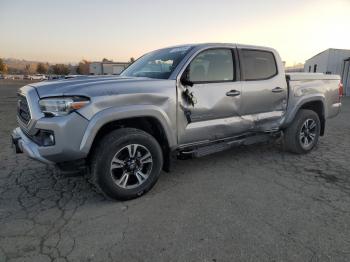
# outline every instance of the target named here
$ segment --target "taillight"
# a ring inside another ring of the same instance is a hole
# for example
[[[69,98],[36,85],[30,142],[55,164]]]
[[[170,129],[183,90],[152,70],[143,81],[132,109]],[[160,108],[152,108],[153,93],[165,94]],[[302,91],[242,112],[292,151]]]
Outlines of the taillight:
[[[342,97],[343,95],[343,85],[340,81],[339,83],[339,87],[338,85],[339,89],[338,88],[339,91],[339,97]]]

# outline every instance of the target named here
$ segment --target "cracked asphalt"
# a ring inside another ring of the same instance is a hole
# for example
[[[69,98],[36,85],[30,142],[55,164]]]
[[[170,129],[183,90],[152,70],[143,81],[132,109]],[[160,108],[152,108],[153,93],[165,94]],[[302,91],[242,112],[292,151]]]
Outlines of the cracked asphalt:
[[[129,202],[113,202],[105,199],[94,191],[83,177],[63,177],[54,167],[35,162],[22,155],[15,155],[10,147],[9,133],[16,125],[16,90],[25,82],[0,80],[0,261],[185,261],[350,261],[350,98],[344,98],[342,112],[338,117],[327,122],[326,136],[321,138],[318,148],[308,155],[295,155],[284,152],[281,144],[277,143],[241,147],[199,159],[176,162],[171,173],[163,173],[158,183],[147,195]]]

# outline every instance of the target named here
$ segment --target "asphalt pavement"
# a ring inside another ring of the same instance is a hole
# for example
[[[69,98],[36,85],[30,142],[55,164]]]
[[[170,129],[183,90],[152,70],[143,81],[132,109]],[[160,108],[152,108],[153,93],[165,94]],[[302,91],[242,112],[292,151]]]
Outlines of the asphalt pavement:
[[[350,261],[350,98],[344,98],[342,111],[339,116],[326,122],[326,135],[321,138],[318,148],[306,155],[296,155],[284,152],[281,143],[263,144],[236,148],[203,158],[176,162],[171,173],[163,173],[155,187],[146,195],[138,199],[126,202],[115,202],[105,199],[93,190],[83,177],[64,177],[53,167],[30,160],[23,155],[15,155],[10,146],[10,132],[16,125],[16,89],[26,82],[0,80],[0,261],[172,261]]]

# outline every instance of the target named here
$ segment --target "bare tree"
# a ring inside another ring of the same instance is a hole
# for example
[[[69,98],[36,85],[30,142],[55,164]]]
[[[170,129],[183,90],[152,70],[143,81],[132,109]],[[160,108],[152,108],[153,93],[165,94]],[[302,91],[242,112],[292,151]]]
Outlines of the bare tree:
[[[25,74],[34,74],[36,71],[36,69],[34,65],[32,64],[26,64],[25,67]]]
[[[47,66],[43,63],[38,63],[36,70],[37,73],[42,74],[46,74],[48,70]]]
[[[6,64],[5,64],[1,58],[0,59],[0,73],[5,74],[7,74],[8,70],[8,68]]]
[[[90,72],[89,68],[90,64],[90,62],[86,60],[81,60],[83,61],[79,62],[77,69],[77,73],[83,75],[88,75]]]
[[[51,67],[52,72],[57,75],[68,75],[70,71],[68,66],[64,64],[56,64]]]

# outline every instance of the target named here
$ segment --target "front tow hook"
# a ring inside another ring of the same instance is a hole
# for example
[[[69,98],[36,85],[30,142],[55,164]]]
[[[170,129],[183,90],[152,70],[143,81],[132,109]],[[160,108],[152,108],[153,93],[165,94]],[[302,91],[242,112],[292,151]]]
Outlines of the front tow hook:
[[[22,138],[18,137],[15,137],[11,136],[11,147],[15,149],[15,153],[18,154],[23,153],[23,152],[20,147],[19,148],[18,141]]]

